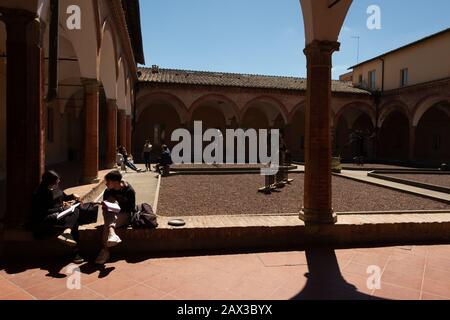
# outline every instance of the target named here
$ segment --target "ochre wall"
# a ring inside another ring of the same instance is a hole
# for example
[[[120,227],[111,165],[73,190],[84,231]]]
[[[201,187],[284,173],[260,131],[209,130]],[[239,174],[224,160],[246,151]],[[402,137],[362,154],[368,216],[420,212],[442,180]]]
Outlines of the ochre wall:
[[[447,33],[421,43],[388,55],[383,58],[385,61],[384,90],[390,90],[400,88],[400,71],[408,67],[408,86],[446,78],[450,77],[450,32]],[[382,81],[382,64],[381,59],[366,63],[354,69],[353,80],[354,84],[358,84],[359,75],[363,74],[363,79],[368,85],[368,72],[372,70],[376,70],[376,79],[377,89],[381,89]]]

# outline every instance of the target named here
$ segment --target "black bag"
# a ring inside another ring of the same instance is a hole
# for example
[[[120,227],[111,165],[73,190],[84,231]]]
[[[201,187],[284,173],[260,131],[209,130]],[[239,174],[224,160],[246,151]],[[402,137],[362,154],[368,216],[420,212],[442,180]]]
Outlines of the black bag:
[[[81,204],[78,208],[79,212],[79,225],[87,225],[96,223],[98,219],[98,209],[99,211],[98,205],[91,203],[83,203],[85,204]]]
[[[149,204],[145,203],[144,204],[137,208],[139,209],[134,213],[132,213],[131,218],[131,224],[132,228],[137,229],[148,229],[157,228],[158,226],[157,217],[152,208]]]

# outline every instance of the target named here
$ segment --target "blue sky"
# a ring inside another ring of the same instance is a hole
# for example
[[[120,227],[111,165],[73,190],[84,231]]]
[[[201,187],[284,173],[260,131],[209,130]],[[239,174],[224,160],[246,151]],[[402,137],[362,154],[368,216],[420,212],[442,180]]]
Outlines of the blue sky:
[[[143,38],[147,66],[154,64],[167,68],[259,74],[293,76],[305,77],[306,71],[306,60],[302,51],[305,45],[302,14],[299,0],[140,0],[142,18]],[[340,36],[341,51],[334,54],[333,79],[346,72],[347,68],[355,64],[357,59],[357,40],[351,37],[360,36],[360,62],[368,59],[426,36],[450,27],[450,0],[354,0]],[[382,30],[369,30],[366,26],[368,15],[365,10],[371,5],[377,5],[381,8]]]

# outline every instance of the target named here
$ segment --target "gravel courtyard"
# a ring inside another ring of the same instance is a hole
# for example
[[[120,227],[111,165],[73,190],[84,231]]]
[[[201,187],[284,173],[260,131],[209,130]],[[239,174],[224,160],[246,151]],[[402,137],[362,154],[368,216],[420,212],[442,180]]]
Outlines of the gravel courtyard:
[[[261,194],[257,192],[258,188],[264,185],[264,177],[257,174],[223,175],[176,175],[162,179],[158,210],[158,214],[162,216],[224,215],[267,214],[282,214],[299,212],[302,207],[304,174],[290,174],[294,180],[293,184],[270,195]],[[338,177],[333,177],[333,206],[336,212],[359,211],[423,210],[431,210],[450,209],[449,205],[436,201],[384,188],[361,183]]]
[[[450,188],[450,174],[446,175],[446,174],[439,175],[433,174],[384,174],[384,175],[418,182],[434,185]]]

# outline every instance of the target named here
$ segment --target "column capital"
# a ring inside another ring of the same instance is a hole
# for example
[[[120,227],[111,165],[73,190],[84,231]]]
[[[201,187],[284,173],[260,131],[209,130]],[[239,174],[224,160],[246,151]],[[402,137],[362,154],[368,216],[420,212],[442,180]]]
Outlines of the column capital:
[[[308,64],[313,65],[322,65],[331,66],[332,61],[331,60],[332,55],[335,51],[339,51],[340,47],[340,43],[333,41],[325,41],[315,40],[307,45],[304,50],[304,53],[308,59]]]
[[[100,83],[97,79],[83,78],[82,77],[81,81],[86,93],[91,94],[99,93]]]

